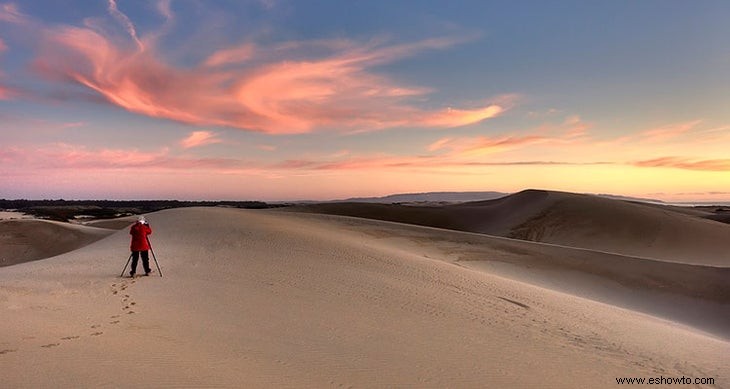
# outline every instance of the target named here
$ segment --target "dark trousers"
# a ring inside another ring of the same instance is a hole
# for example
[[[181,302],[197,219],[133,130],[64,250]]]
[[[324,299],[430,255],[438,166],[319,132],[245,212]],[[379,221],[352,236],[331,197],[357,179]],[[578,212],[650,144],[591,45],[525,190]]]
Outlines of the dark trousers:
[[[140,254],[141,252],[142,263],[145,273],[149,273],[151,270],[149,264],[149,258],[148,251],[147,250],[143,251],[133,251],[132,253],[131,274],[135,274]]]

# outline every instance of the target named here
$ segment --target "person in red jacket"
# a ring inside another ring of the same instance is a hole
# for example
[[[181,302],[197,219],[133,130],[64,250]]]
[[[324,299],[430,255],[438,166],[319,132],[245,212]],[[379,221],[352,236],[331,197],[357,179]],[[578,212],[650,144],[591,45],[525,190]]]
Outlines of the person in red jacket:
[[[138,260],[141,253],[143,267],[146,275],[148,275],[151,271],[149,264],[149,258],[148,251],[150,248],[147,236],[151,234],[153,231],[143,216],[139,216],[138,220],[130,229],[131,241],[132,261],[131,265],[130,276],[134,277],[136,271]]]

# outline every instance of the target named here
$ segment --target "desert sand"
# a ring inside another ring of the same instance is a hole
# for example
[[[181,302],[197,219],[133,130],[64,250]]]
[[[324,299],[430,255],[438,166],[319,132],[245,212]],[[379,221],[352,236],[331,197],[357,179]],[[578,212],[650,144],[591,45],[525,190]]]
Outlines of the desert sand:
[[[151,241],[165,277],[119,278],[128,256],[129,237],[126,227],[90,244],[51,258],[0,268],[0,359],[3,387],[559,387],[616,387],[616,377],[673,377],[714,378],[714,387],[730,387],[728,319],[730,311],[727,256],[674,256],[665,261],[658,257],[662,250],[635,257],[613,250],[581,248],[375,220],[275,210],[244,210],[224,208],[189,208],[167,210],[146,215],[154,231]],[[667,220],[666,232],[679,227]],[[619,243],[632,236],[619,235]]]
[[[526,190],[500,199],[435,207],[392,204],[327,203],[296,207],[296,211],[313,212],[370,218],[500,236],[615,253],[625,255],[685,263],[728,266],[730,247],[730,225],[706,218],[706,213],[686,208],[623,201],[588,195],[542,190]]]
[[[89,226],[77,225],[46,220],[28,219],[0,220],[0,267],[40,259],[48,258],[77,249],[111,234],[114,230]]]

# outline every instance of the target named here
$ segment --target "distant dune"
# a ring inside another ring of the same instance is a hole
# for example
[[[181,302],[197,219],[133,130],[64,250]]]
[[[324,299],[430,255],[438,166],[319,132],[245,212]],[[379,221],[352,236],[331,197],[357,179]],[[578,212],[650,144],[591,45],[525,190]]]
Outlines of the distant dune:
[[[674,207],[617,200],[596,196],[537,190],[528,190],[499,199],[450,205],[424,207],[392,204],[376,204],[328,203],[297,206],[291,210],[360,217],[466,231],[610,252],[624,255],[644,257],[693,264],[703,264],[717,266],[728,266],[730,261],[730,225],[700,217],[698,212]]]
[[[6,220],[0,221],[0,266],[7,266],[50,257],[77,249],[112,234],[114,231],[106,229],[51,221],[32,219],[25,219],[21,220]]]

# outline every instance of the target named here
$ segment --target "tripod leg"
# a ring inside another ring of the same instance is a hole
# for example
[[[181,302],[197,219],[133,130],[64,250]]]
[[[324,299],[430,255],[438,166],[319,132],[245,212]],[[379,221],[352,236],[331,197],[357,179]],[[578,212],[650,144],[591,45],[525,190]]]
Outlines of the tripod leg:
[[[150,245],[150,250],[151,252],[161,278],[163,276],[157,260],[153,250]]]
[[[130,254],[129,258],[124,267],[120,276],[121,277],[123,277],[127,267],[128,266],[133,254]]]
[[[147,238],[147,242],[151,252],[161,278],[163,276],[158,262],[155,255],[154,251],[152,248],[151,241],[150,243],[149,238]]]

